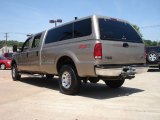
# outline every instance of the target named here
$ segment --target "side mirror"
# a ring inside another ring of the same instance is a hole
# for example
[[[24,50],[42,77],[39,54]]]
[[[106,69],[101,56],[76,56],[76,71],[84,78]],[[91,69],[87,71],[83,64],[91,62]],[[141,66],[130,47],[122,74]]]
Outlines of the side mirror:
[[[22,51],[22,47],[19,47],[17,50],[17,52],[21,52]]]
[[[13,45],[13,52],[17,52],[17,45]]]

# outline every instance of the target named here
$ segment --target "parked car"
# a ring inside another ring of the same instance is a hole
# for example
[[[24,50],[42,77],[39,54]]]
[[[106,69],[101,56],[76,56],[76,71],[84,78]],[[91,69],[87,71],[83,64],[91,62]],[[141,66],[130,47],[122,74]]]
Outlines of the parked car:
[[[13,53],[4,53],[3,56],[10,60],[12,60]]]
[[[8,69],[6,68],[11,68],[11,60],[9,60],[3,56],[0,56],[0,69],[3,70]]]
[[[76,20],[39,33],[35,34],[28,38],[24,44],[23,43],[22,51],[14,55],[13,54],[12,67],[12,76],[13,80],[19,80],[23,73],[35,74],[39,74],[46,75],[47,78],[51,78],[55,75],[59,75],[59,84],[61,92],[65,94],[74,94],[78,92],[80,88],[82,80],[87,81],[88,80],[93,83],[97,83],[99,80],[103,80],[108,87],[112,88],[116,88],[121,87],[126,79],[131,79],[135,77],[135,74],[147,71],[145,51],[145,47],[143,42],[140,36],[132,26],[126,21],[118,19],[107,17],[93,15],[91,16]]]
[[[151,47],[146,47],[146,58],[147,64],[151,66],[155,66],[159,67],[160,70],[160,65],[157,63],[160,62],[160,46],[155,46],[157,47],[153,46],[149,46]]]

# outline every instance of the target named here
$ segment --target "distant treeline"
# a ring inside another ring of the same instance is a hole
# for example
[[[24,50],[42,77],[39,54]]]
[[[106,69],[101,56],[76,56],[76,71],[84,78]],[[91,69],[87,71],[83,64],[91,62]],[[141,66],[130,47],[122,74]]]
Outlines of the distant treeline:
[[[15,40],[8,40],[7,42],[4,40],[0,40],[0,48],[1,48],[6,45],[4,44],[7,44],[7,46],[11,46],[16,45],[19,47],[22,47],[23,43],[24,42],[20,42]]]
[[[8,40],[6,44],[8,45],[6,46],[10,46],[17,45],[18,47],[22,47],[23,43],[24,42],[20,42],[15,40]],[[148,40],[144,40],[145,45],[148,46],[160,46],[160,41],[154,41]],[[0,48],[2,48],[5,44],[5,40],[0,40]]]
[[[145,45],[148,46],[160,46],[160,41],[154,41],[148,40],[144,40]]]

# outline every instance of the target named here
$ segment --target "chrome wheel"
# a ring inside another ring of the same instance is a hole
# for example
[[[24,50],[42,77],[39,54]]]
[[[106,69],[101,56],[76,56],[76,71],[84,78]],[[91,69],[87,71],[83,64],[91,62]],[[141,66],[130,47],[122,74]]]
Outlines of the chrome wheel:
[[[0,67],[3,71],[6,67],[5,64],[1,64]]]
[[[59,79],[60,77],[59,81],[60,91],[65,94],[71,95],[79,92],[81,84],[81,82],[77,75],[75,70],[72,66],[68,65],[65,65],[61,67],[59,73]]]
[[[149,61],[154,62],[157,60],[157,55],[155,53],[151,53],[151,55],[150,53],[148,57]]]
[[[69,72],[65,71],[62,75],[62,79],[61,77],[62,81],[62,86],[67,89],[70,88],[71,84],[71,76]]]

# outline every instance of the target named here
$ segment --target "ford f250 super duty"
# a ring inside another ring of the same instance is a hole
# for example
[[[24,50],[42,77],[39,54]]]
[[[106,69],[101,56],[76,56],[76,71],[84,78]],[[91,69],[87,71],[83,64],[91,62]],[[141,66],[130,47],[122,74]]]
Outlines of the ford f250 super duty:
[[[146,64],[146,58],[145,47],[143,42],[140,36],[132,26],[129,22],[122,20],[108,17],[93,15],[91,16],[75,20],[48,30],[35,34],[29,37],[25,42],[22,47],[21,51],[13,55],[12,66],[12,76],[13,80],[18,80],[21,78],[21,74],[37,74],[44,75],[48,78],[52,78],[55,74],[59,76],[59,81],[60,91],[65,94],[74,94],[78,92],[81,85],[81,81],[88,81],[88,80],[92,83],[96,83],[100,80],[103,80],[108,87],[112,88],[116,88],[121,87],[125,80],[134,78],[136,73],[140,73],[147,70]]]

